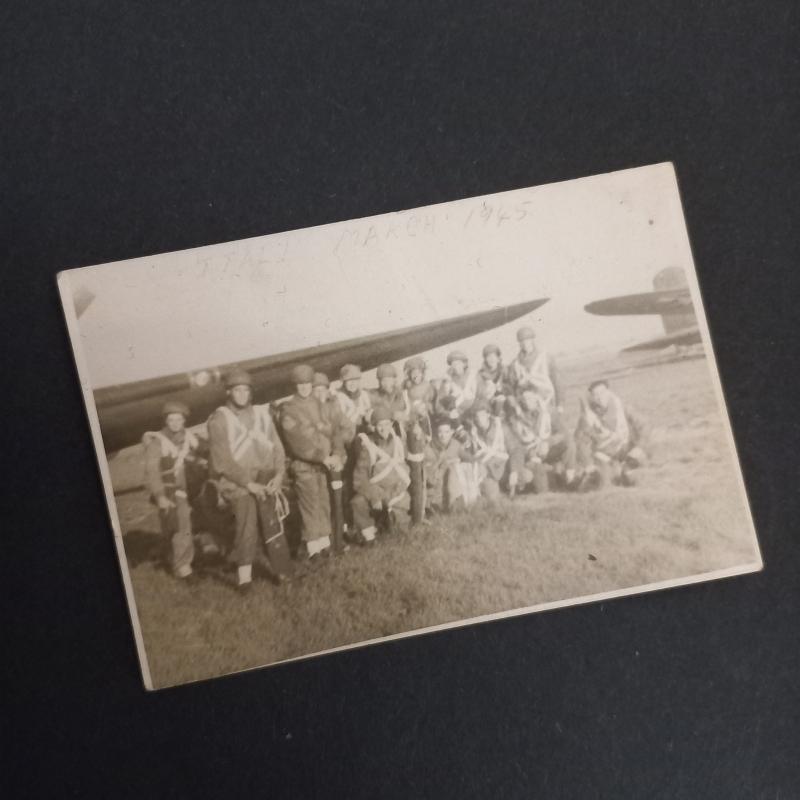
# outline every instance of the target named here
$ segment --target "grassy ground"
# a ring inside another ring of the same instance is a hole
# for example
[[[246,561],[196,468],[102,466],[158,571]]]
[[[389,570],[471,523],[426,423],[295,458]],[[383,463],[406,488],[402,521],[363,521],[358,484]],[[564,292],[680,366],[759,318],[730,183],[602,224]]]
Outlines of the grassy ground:
[[[281,588],[258,579],[250,596],[241,598],[231,590],[233,577],[219,568],[208,568],[201,585],[190,589],[178,584],[157,564],[157,520],[142,490],[125,491],[117,497],[140,620],[154,685],[163,686],[207,677],[369,639],[536,604],[678,578],[752,562],[757,558],[714,400],[704,358],[616,374],[613,387],[647,416],[655,427],[653,462],[640,472],[640,484],[631,490],[614,487],[598,494],[527,496],[504,502],[497,510],[481,508],[382,540],[371,550],[354,549],[302,580]],[[111,467],[119,484],[136,485],[137,455],[134,447]],[[567,376],[572,384],[583,385],[597,366],[573,365]],[[576,406],[576,388],[569,395]]]

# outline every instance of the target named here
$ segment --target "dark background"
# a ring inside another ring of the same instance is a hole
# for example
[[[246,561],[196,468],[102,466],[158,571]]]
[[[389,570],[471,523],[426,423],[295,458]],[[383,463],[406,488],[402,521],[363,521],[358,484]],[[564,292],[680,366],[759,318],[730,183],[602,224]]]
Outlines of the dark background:
[[[798,142],[795,134],[798,24],[793,3],[369,2],[193,2],[28,3],[2,6],[2,321],[4,340],[4,548],[6,711],[5,796],[185,797],[190,796],[344,797],[791,798],[800,796],[797,469],[796,351]],[[447,632],[151,694],[142,686],[101,487],[54,280],[56,270],[208,244],[663,161],[675,163],[701,284],[766,565],[761,574]]]

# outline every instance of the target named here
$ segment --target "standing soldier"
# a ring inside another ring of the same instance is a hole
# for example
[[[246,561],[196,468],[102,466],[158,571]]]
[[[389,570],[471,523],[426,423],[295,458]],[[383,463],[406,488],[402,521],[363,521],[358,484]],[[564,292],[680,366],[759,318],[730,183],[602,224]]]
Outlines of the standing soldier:
[[[475,458],[454,435],[453,423],[448,416],[440,416],[434,419],[434,437],[425,449],[425,462],[426,498],[427,510],[432,513],[447,512],[463,509],[473,504],[479,493],[472,466]]]
[[[404,366],[405,377],[404,388],[409,415],[405,439],[411,479],[409,490],[411,498],[411,517],[414,524],[423,522],[425,505],[424,458],[425,447],[432,437],[431,422],[436,393],[431,383],[425,378],[426,364],[422,357],[417,356],[407,360]]]
[[[519,398],[524,388],[533,388],[545,402],[550,410],[555,409],[559,414],[563,413],[564,397],[555,362],[543,348],[537,346],[535,330],[528,326],[518,329],[517,338],[521,350],[508,367],[506,378],[508,393]]]
[[[418,417],[425,416],[429,417],[433,412],[436,393],[431,383],[426,378],[426,372],[427,366],[425,360],[418,356],[407,360],[404,365],[405,378],[403,387],[406,395],[407,405],[413,414]]]
[[[387,409],[394,424],[395,432],[403,436],[409,415],[409,409],[404,392],[397,384],[397,371],[393,364],[386,363],[380,365],[377,369],[377,378],[380,386],[370,392],[373,410],[382,405]]]
[[[501,417],[491,415],[489,404],[484,400],[478,399],[472,407],[472,422],[470,426],[470,447],[476,459],[475,466],[477,480],[482,494],[494,505],[500,499],[500,484],[504,477],[509,464],[508,435]]]
[[[508,426],[516,440],[509,448],[511,456],[509,486],[522,489],[531,484],[537,494],[549,491],[548,465],[563,474],[566,487],[573,488],[576,475],[576,452],[574,438],[562,423],[560,416],[550,410],[546,401],[530,386],[522,390],[519,400],[511,396],[507,402],[507,412]]]
[[[308,365],[299,365],[292,370],[291,378],[296,388],[296,393],[281,406],[280,425],[291,461],[290,466],[302,522],[302,536],[306,550],[305,555],[310,558],[329,551],[331,530],[331,510],[328,489],[328,471],[341,472],[344,462],[344,444],[313,393],[314,370]]]
[[[476,397],[477,385],[477,377],[475,372],[469,369],[468,358],[464,351],[454,350],[448,354],[447,359],[448,368],[447,377],[443,380],[437,398],[436,410],[438,414],[446,414],[454,424],[454,428],[458,428],[460,422],[468,412]]]
[[[388,531],[403,529],[407,526],[410,503],[408,489],[410,482],[409,469],[405,459],[405,450],[400,436],[394,431],[392,415],[386,406],[380,405],[373,412],[374,434],[360,433],[358,438],[360,445],[353,476],[354,495],[351,502],[354,522],[365,544],[374,541],[376,533],[376,522],[383,523]]]
[[[636,481],[630,472],[642,465],[647,457],[643,447],[646,429],[644,420],[621,400],[617,394],[611,391],[606,380],[595,380],[589,387],[587,401],[581,400],[581,412],[575,436],[578,446],[579,459],[583,472],[580,489],[584,491],[602,487],[608,481],[610,472],[616,467],[619,471],[619,483],[624,486],[634,486]]]
[[[477,387],[477,397],[488,402],[491,410],[498,416],[502,414],[505,406],[505,383],[506,377],[500,348],[495,344],[487,344],[482,350],[483,362],[478,372]]]
[[[221,497],[232,509],[235,522],[234,545],[230,555],[237,567],[237,585],[240,592],[247,593],[252,585],[252,567],[257,553],[259,525],[272,572],[280,583],[291,577],[291,566],[282,521],[288,513],[288,505],[282,491],[285,468],[285,452],[268,407],[252,405],[252,381],[248,372],[236,369],[226,378],[227,402],[212,413],[208,421],[211,477],[217,481]]]
[[[355,437],[355,429],[344,413],[339,403],[331,392],[329,379],[325,373],[315,372],[313,382],[313,392],[321,407],[323,419],[331,428],[333,441],[341,441],[346,458],[347,445]],[[343,500],[344,482],[343,477],[344,463],[340,471],[329,470],[328,475],[330,491],[333,543],[333,552],[340,553],[345,550],[343,539],[345,522],[344,517]]]
[[[371,410],[371,400],[369,392],[361,387],[362,374],[359,365],[346,364],[340,370],[341,387],[334,396],[346,420],[343,424],[343,438],[345,446],[349,448],[357,433],[366,431]]]
[[[162,533],[168,538],[171,552],[169,559],[174,576],[191,584],[196,578],[192,569],[194,550],[191,522],[191,512],[187,492],[186,465],[196,459],[200,442],[194,434],[185,428],[185,422],[189,414],[189,408],[181,402],[169,401],[163,407],[164,428],[156,432],[146,432],[143,436],[146,481],[152,501],[157,505]]]

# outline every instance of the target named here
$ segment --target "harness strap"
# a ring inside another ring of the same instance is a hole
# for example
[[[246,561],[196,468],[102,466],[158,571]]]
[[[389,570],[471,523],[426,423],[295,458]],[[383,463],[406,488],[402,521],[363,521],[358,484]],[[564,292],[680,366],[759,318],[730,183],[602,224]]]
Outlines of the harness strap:
[[[366,434],[360,433],[360,437],[370,456],[371,467],[379,469],[370,479],[370,483],[378,483],[389,475],[393,470],[397,473],[406,487],[410,484],[410,477],[406,468],[402,444],[396,435],[392,432],[394,453],[390,455],[377,446]]]
[[[256,441],[268,447],[272,447],[272,443],[268,435],[272,422],[269,412],[269,405],[263,405],[253,406],[254,416],[254,425],[252,429],[247,428],[230,408],[221,405],[220,409],[227,421],[228,438],[231,452],[235,460],[239,460],[247,449]]]

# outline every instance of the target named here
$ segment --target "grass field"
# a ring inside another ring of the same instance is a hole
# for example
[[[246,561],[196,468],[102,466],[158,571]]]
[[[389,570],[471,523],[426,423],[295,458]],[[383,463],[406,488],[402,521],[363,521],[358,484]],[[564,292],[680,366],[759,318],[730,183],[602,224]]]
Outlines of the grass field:
[[[616,369],[612,387],[644,413],[653,427],[653,460],[639,474],[639,486],[628,489],[615,487],[590,495],[521,496],[495,510],[481,508],[383,539],[371,550],[355,549],[287,587],[257,579],[253,592],[243,599],[232,591],[232,577],[218,568],[207,569],[202,583],[191,589],[178,584],[158,565],[158,522],[143,490],[133,489],[141,474],[139,448],[131,448],[111,461],[115,485],[124,490],[116,497],[149,665],[156,688],[195,680],[375,638],[537,604],[622,589],[756,562],[758,558],[704,358],[629,370],[614,361],[571,364],[565,370],[573,415],[577,412],[577,391],[591,375]]]

